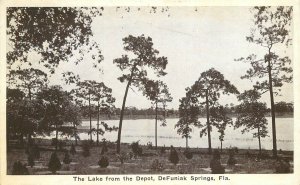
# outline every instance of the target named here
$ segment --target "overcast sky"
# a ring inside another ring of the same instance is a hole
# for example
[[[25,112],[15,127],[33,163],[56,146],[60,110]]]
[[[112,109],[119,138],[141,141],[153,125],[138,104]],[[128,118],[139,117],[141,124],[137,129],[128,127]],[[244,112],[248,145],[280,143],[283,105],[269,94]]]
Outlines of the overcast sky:
[[[92,67],[92,63],[89,58],[77,66],[72,62],[61,64],[55,74],[51,78],[51,84],[62,84],[61,80],[60,72],[67,71],[72,71],[80,76],[84,80],[90,80],[103,81],[108,86],[113,89],[113,95],[116,99],[116,107],[121,107],[123,97],[126,84],[120,82],[116,79],[123,73],[113,63],[113,59],[120,57],[124,53],[122,39],[129,35],[138,36],[143,34],[152,38],[154,44],[154,48],[159,50],[161,56],[166,56],[168,59],[168,64],[166,69],[167,75],[161,79],[168,85],[173,101],[167,107],[177,109],[179,105],[179,99],[185,95],[185,88],[191,86],[199,77],[201,73],[211,68],[217,69],[238,88],[240,92],[251,88],[255,81],[243,80],[239,78],[249,69],[249,64],[234,61],[234,59],[241,57],[245,57],[252,53],[255,53],[260,55],[266,52],[265,48],[247,42],[245,38],[249,33],[252,25],[251,14],[248,7],[197,7],[197,12],[195,7],[171,7],[167,13],[151,13],[149,8],[141,7],[141,11],[137,11],[138,7],[131,7],[129,14],[123,8],[116,11],[116,7],[104,8],[103,16],[94,18],[92,26],[94,34],[94,39],[100,44],[104,60],[101,65],[104,73],[102,74]],[[151,106],[150,101],[145,98],[135,87],[128,95],[126,106],[134,106],[140,108],[147,108]],[[280,101],[293,101],[293,93],[292,84],[282,86],[282,97],[275,97],[275,102]],[[222,97],[220,101],[223,105],[231,103],[237,104],[238,102],[234,96]],[[266,93],[261,100],[269,103],[269,97]],[[292,48],[285,52],[285,54],[291,56]]]

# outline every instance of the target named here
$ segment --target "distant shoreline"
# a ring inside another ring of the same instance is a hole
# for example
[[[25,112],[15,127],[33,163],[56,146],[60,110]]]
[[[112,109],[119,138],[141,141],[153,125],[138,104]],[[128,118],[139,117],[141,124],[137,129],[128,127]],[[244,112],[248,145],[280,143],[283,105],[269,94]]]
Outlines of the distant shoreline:
[[[155,115],[135,115],[131,116],[129,115],[124,115],[123,120],[130,120],[147,119],[155,119]],[[276,118],[294,118],[294,114],[292,113],[277,113]],[[114,115],[110,117],[101,115],[100,118],[100,120],[119,120],[119,115]],[[178,116],[173,115],[166,117],[166,119],[177,119],[180,117]],[[228,116],[232,118],[238,117],[237,116],[237,114],[232,114]],[[83,118],[82,121],[89,121],[89,118]],[[97,118],[92,118],[92,121],[97,121]],[[265,116],[267,117],[271,117],[271,115],[269,114]],[[205,116],[201,116],[198,118],[206,118]]]

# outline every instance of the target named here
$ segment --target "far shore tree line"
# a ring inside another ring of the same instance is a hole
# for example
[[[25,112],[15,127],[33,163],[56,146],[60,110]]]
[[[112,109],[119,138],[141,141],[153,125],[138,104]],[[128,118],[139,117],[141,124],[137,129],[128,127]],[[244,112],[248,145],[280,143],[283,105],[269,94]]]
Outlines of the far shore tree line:
[[[241,92],[219,71],[213,68],[203,71],[191,86],[185,88],[187,94],[179,100],[180,104],[178,110],[167,109],[167,104],[173,100],[167,85],[163,81],[163,76],[167,75],[166,70],[169,61],[167,57],[161,56],[159,51],[155,48],[152,38],[144,35],[137,36],[129,35],[123,39],[124,53],[112,61],[122,73],[118,80],[126,84],[121,108],[116,108],[112,89],[106,84],[97,80],[85,80],[70,71],[62,73],[64,84],[72,89],[68,91],[61,86],[55,85],[50,86],[48,78],[62,62],[66,62],[76,54],[80,56],[76,64],[82,61],[85,54],[91,55],[93,67],[101,71],[100,63],[104,60],[98,44],[92,40],[92,32],[91,25],[94,16],[102,16],[103,8],[55,8],[45,7],[41,8],[15,7],[7,9],[7,32],[12,50],[7,53],[7,64],[8,68],[7,81],[7,134],[8,140],[17,136],[22,144],[25,137],[30,144],[33,135],[49,135],[54,132],[57,141],[59,134],[73,136],[77,144],[78,137],[77,128],[81,123],[83,118],[88,118],[90,125],[89,133],[91,142],[94,134],[98,136],[106,132],[117,131],[119,135],[116,139],[116,152],[120,154],[123,121],[126,115],[155,115],[155,145],[157,149],[157,141],[158,123],[162,126],[167,125],[166,118],[175,115],[180,118],[175,127],[177,133],[186,139],[186,149],[193,127],[200,128],[200,137],[207,135],[209,154],[212,150],[211,139],[211,132],[213,128],[218,131],[221,149],[227,127],[242,128],[242,133],[254,130],[253,137],[258,138],[259,148],[261,152],[261,138],[268,136],[266,115],[270,112],[272,120],[273,157],[277,156],[275,112],[293,112],[293,104],[284,102],[275,103],[274,96],[278,95],[283,84],[292,82],[292,72],[291,61],[288,56],[282,56],[280,49],[291,45],[290,24],[291,26],[292,7],[262,7],[252,7],[254,26],[250,30],[250,35],[246,37],[247,41],[265,49],[265,56],[260,56],[253,54],[238,59],[234,61],[249,63],[250,69],[240,78],[255,81],[252,88]],[[141,110],[132,107],[126,107],[127,96],[131,89],[140,91],[153,105],[147,109]],[[41,56],[40,63],[46,70],[33,68],[28,56],[32,51]],[[110,127],[103,119],[102,115],[113,116],[118,116],[119,122],[118,127]],[[228,95],[232,95],[237,97],[239,104],[222,105],[220,100]],[[260,101],[261,96],[269,91],[271,108],[267,108],[266,103]],[[97,128],[92,128],[92,121],[97,118]],[[200,122],[199,117],[206,116],[206,122]],[[237,120],[233,122],[231,114],[236,114]],[[25,63],[30,67],[24,69]]]
[[[139,108],[132,106],[128,107],[125,107],[124,114],[125,115],[127,119],[144,119],[151,118],[155,117],[156,114],[155,107],[145,108]],[[276,116],[293,116],[294,110],[294,104],[293,102],[289,102],[279,101],[281,102],[276,102],[274,106],[275,108]],[[235,117],[238,113],[237,111],[238,105],[230,104],[225,104],[223,108],[224,108],[225,113],[229,115],[231,117]],[[177,109],[168,109],[168,108],[164,110],[161,110],[160,115],[165,115],[167,119],[168,118],[178,118],[179,116],[179,110]],[[114,119],[119,118],[119,117],[121,110],[120,108],[115,108],[112,112],[108,113],[100,113],[101,117],[105,118],[106,119]],[[88,107],[83,106],[82,108],[81,106],[81,114],[83,118],[84,119],[89,119],[89,116]],[[199,113],[201,117],[206,117],[206,108],[200,107],[199,109]],[[97,111],[96,106],[92,106],[92,118],[95,119],[97,118]],[[271,109],[267,107],[267,111],[266,116],[271,116]]]

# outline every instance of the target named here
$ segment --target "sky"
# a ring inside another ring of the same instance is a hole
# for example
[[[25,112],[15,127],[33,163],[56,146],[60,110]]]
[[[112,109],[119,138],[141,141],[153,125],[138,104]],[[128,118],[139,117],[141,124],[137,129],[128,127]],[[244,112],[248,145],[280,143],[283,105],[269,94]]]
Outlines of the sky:
[[[130,7],[130,12],[126,12],[123,8],[118,9],[115,7],[104,7],[103,16],[94,18],[92,28],[94,34],[93,38],[100,46],[104,59],[101,64],[104,73],[101,73],[92,67],[92,62],[90,58],[85,57],[83,62],[76,66],[72,60],[67,63],[62,63],[50,79],[51,84],[62,84],[60,72],[68,71],[72,71],[80,76],[82,80],[91,80],[102,81],[113,90],[112,94],[116,98],[115,107],[121,107],[126,84],[119,81],[116,79],[123,74],[113,63],[113,59],[118,58],[127,53],[123,49],[123,44],[122,39],[128,35],[139,36],[143,34],[152,38],[154,45],[153,47],[159,51],[159,56],[164,56],[168,58],[168,64],[166,68],[167,75],[159,79],[166,83],[173,98],[172,102],[168,104],[168,108],[172,108],[177,109],[179,105],[179,99],[185,96],[185,88],[191,86],[199,77],[201,73],[211,68],[214,68],[222,73],[226,79],[230,81],[237,87],[240,92],[251,88],[255,82],[240,78],[251,65],[239,62],[233,60],[254,53],[262,55],[266,52],[266,48],[246,42],[246,37],[250,32],[252,24],[252,16],[248,7],[170,7],[168,12],[151,12],[149,7]],[[151,102],[144,97],[135,87],[129,90],[126,106],[134,106],[140,108],[147,108],[151,107]],[[285,101],[289,102],[293,101],[293,84],[287,84],[282,87],[282,96],[275,97],[275,102],[281,101]],[[239,104],[235,96],[221,96],[220,103],[224,105],[232,103]],[[269,97],[266,93],[261,100],[269,105]],[[286,51],[279,51],[287,55],[292,57],[292,48]],[[33,56],[31,60],[37,60]]]

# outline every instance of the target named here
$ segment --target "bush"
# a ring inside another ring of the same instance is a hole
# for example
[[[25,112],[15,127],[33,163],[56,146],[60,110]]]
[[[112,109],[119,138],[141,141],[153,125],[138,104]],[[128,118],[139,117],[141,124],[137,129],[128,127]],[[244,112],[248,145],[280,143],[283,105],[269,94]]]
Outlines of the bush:
[[[129,159],[133,159],[134,155],[133,152],[129,152],[128,156],[129,154]]]
[[[74,144],[73,146],[73,142],[70,149],[70,153],[73,155],[75,155],[76,154],[76,150]]]
[[[64,164],[70,164],[71,160],[68,152],[65,152],[65,155],[63,160]]]
[[[55,152],[51,154],[50,160],[48,164],[48,167],[51,172],[54,173],[61,168],[61,164],[59,158],[57,156],[56,152]]]
[[[39,159],[40,157],[40,150],[37,144],[34,144],[31,148],[29,152],[30,153],[31,153],[33,158],[35,159]]]
[[[122,152],[119,154],[117,154],[117,158],[120,160],[121,164],[124,164],[124,161],[128,159],[126,153]],[[130,154],[129,153],[129,155],[130,155]]]
[[[284,160],[283,160],[280,158],[278,158],[276,163],[275,166],[276,173],[290,173],[290,165],[288,161]]]
[[[259,159],[266,160],[264,159],[269,159],[272,157],[267,153],[263,152],[260,154],[258,154],[257,158]]]
[[[193,153],[187,149],[187,150],[184,151],[184,154],[187,159],[192,159],[193,157]]]
[[[225,170],[223,166],[221,165],[220,160],[221,159],[217,159],[213,158],[210,163],[211,173],[214,174],[224,174],[225,172]]]
[[[221,155],[220,157],[220,152],[218,150],[214,150],[213,154],[213,158],[216,159],[220,159]]]
[[[101,168],[105,168],[109,165],[109,161],[107,157],[106,156],[102,156],[98,162],[98,164]]]
[[[14,163],[12,171],[12,175],[29,175],[29,172],[25,165],[24,165],[19,161],[18,161]]]
[[[151,166],[151,170],[160,172],[163,171],[164,167],[162,163],[157,159],[156,159],[152,162]]]
[[[251,154],[249,150],[247,150],[247,152],[245,154],[247,158],[252,158],[253,155]]]
[[[163,154],[167,151],[166,150],[165,146],[164,146],[160,148],[160,153]]]
[[[234,166],[237,162],[235,158],[234,157],[234,152],[236,151],[230,150],[229,154],[229,158],[227,162],[227,165],[232,166]]]
[[[134,141],[131,145],[131,148],[133,153],[135,157],[137,156],[141,156],[142,154],[142,149],[139,145],[139,141],[135,142]]]
[[[103,140],[102,144],[102,148],[101,152],[102,156],[106,151],[107,153],[108,149],[107,144],[105,140]]]
[[[147,142],[147,148],[151,150],[153,147],[152,142]]]
[[[225,172],[225,168],[221,165],[220,158],[221,158],[220,154],[218,150],[214,150],[213,157],[211,161],[210,162],[211,173],[214,174],[224,174]]]
[[[59,141],[58,143],[58,147],[60,151],[63,151],[65,146],[66,146],[66,142],[62,141]]]
[[[32,168],[33,167],[35,163],[34,162],[34,158],[32,153],[29,153],[28,158],[28,165]]]
[[[175,165],[179,162],[179,158],[177,152],[173,146],[171,146],[170,151],[169,161]]]
[[[86,143],[85,141],[82,145],[83,153],[82,153],[84,157],[86,157],[90,156],[90,145],[88,141]]]
[[[56,146],[58,144],[58,140],[56,138],[52,138],[51,140],[51,144],[52,146]]]

